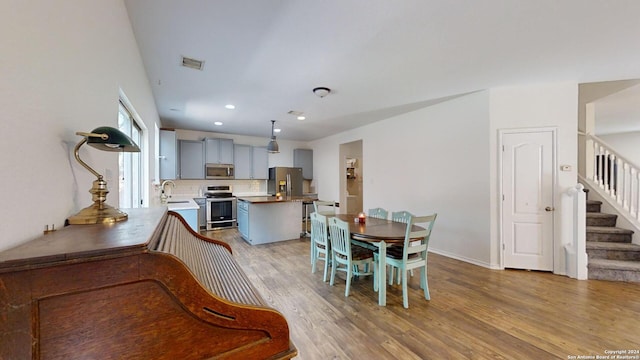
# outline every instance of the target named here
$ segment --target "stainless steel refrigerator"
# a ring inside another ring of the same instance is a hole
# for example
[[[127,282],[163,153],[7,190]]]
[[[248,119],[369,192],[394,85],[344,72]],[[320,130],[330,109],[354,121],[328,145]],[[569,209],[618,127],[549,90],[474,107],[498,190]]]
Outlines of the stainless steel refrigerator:
[[[303,183],[302,168],[294,167],[269,167],[268,194],[274,194],[279,193],[283,196],[302,196],[303,188]]]

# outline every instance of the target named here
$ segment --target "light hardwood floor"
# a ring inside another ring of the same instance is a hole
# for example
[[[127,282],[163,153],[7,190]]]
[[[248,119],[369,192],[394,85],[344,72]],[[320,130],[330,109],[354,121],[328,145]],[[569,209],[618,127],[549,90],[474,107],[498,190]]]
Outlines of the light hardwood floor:
[[[573,356],[605,355],[607,350],[640,351],[640,284],[599,281],[595,280],[579,281],[548,273],[512,270],[491,270],[434,254],[429,255],[429,278],[431,301],[425,301],[416,276],[410,282],[409,309],[403,309],[401,288],[396,285],[389,287],[386,307],[379,307],[370,276],[354,280],[349,298],[344,297],[344,276],[333,287],[322,281],[322,271],[311,275],[308,238],[250,247],[235,230],[223,230],[204,234],[229,243],[237,260],[268,303],[284,314],[289,323],[292,339],[299,351],[298,359],[567,359]]]

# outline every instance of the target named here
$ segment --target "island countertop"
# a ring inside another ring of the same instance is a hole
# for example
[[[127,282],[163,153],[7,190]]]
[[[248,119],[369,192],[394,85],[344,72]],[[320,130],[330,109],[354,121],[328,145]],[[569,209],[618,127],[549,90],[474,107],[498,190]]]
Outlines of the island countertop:
[[[253,204],[268,203],[293,202],[308,202],[310,203],[316,200],[318,200],[317,197],[303,196],[284,196],[279,199],[275,196],[241,196],[237,198],[240,201],[245,201]]]

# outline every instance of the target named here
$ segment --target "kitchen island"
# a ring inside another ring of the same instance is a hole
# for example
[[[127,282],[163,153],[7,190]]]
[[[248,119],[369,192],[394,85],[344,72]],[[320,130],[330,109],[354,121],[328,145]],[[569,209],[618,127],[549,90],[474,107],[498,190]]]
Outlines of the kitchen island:
[[[238,229],[243,239],[253,245],[296,239],[300,237],[302,228],[303,202],[311,202],[318,199],[313,197],[303,196],[291,196],[278,198],[274,196],[248,196],[237,198],[237,213]]]

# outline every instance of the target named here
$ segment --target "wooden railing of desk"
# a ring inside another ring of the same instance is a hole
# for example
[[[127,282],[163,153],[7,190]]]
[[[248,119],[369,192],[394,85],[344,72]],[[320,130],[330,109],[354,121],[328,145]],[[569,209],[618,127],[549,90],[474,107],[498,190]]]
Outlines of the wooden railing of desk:
[[[201,236],[191,230],[180,216],[163,208],[151,209],[130,209],[128,221],[106,225],[71,225],[9,250],[0,253],[0,359],[72,359],[76,358],[113,359],[290,359],[298,353],[290,340],[288,324],[282,314],[267,305],[235,261],[227,244]]]

